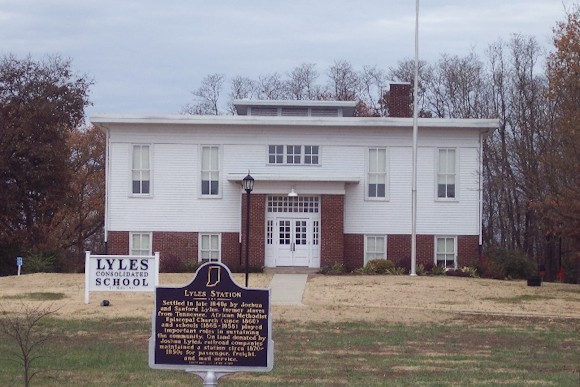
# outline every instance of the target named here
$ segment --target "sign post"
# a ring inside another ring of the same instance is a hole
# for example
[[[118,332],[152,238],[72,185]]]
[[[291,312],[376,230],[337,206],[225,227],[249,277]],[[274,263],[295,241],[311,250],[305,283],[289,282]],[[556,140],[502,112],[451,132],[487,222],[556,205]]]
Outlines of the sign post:
[[[152,322],[152,335],[149,340],[149,367],[156,369],[174,369],[196,374],[204,379],[204,386],[216,386],[219,378],[225,375],[237,372],[267,372],[273,369],[273,342],[271,338],[272,321],[270,310],[270,289],[250,289],[238,286],[231,277],[231,273],[225,264],[210,262],[199,267],[191,283],[182,287],[157,287]]]
[[[21,268],[23,264],[23,258],[19,256],[16,261],[18,270],[17,272],[19,277],[21,273]]]

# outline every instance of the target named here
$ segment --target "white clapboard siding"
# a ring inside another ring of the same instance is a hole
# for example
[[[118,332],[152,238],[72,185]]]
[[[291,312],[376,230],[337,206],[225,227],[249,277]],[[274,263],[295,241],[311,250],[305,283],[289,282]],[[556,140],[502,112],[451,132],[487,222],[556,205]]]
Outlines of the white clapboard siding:
[[[409,128],[349,127],[271,127],[263,126],[238,128],[229,126],[173,126],[165,124],[143,125],[118,125],[110,130],[109,145],[108,230],[153,231],[169,231],[236,232],[240,231],[241,188],[238,181],[227,180],[230,175],[243,176],[249,171],[256,180],[255,193],[286,193],[293,183],[298,191],[314,193],[345,193],[344,233],[411,234],[411,132]],[[477,130],[439,129],[419,130],[418,167],[418,234],[474,235],[479,233],[478,151],[479,147],[479,134]],[[437,147],[453,147],[457,149],[459,160],[457,191],[459,200],[451,202],[437,202],[435,182]],[[376,146],[388,148],[388,200],[380,201],[365,200],[367,149]],[[130,193],[131,144],[150,144],[152,148],[152,195],[148,197],[133,197]],[[221,159],[220,198],[200,198],[200,145],[219,145]],[[268,145],[320,145],[320,165],[268,165]],[[308,182],[291,181],[298,176],[308,176]],[[347,177],[349,182],[335,182]]]

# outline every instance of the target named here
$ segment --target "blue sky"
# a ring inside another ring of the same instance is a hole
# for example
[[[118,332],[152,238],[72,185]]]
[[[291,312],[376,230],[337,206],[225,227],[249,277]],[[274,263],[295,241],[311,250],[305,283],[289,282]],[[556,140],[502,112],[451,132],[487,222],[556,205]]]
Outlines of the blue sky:
[[[223,72],[228,80],[237,75],[255,78],[261,74],[279,73],[284,74],[303,63],[314,63],[322,75],[335,60],[346,60],[359,70],[365,65],[375,65],[384,69],[414,55],[415,0],[297,0],[287,1],[265,0],[169,0],[163,1],[133,0],[0,0],[0,56],[11,54],[21,57],[28,55],[39,59],[48,54],[57,54],[72,59],[74,69],[91,77],[95,83],[91,90],[92,107],[87,110],[88,115],[106,113],[123,114],[176,114],[191,98],[191,91],[197,87],[206,74]],[[429,61],[437,60],[440,54],[466,55],[472,50],[482,55],[488,45],[500,39],[508,40],[513,33],[535,36],[542,47],[551,51],[552,29],[558,20],[564,19],[564,7],[573,5],[574,0],[422,0],[420,7],[420,57]]]

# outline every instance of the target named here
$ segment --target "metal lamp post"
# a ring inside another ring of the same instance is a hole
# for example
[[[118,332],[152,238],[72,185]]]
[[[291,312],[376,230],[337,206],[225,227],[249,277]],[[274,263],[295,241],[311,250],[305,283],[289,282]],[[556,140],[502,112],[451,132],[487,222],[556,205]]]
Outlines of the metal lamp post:
[[[245,286],[248,287],[249,265],[249,243],[250,221],[250,196],[254,186],[254,179],[248,171],[248,175],[242,180],[242,185],[247,194],[246,201],[246,234],[245,257]]]

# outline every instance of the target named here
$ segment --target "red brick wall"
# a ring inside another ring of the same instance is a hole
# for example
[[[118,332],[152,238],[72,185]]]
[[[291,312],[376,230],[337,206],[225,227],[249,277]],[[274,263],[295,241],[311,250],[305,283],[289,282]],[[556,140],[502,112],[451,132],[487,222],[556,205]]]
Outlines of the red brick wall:
[[[478,262],[479,254],[479,237],[476,235],[471,235],[469,236],[458,236],[458,252],[457,256],[458,260],[458,267],[469,266],[474,266]]]
[[[344,195],[322,195],[320,212],[321,218],[321,266],[332,265],[338,263],[344,263]]]
[[[230,233],[222,233],[221,236],[222,263],[226,264],[229,268],[234,270],[240,267],[240,250],[239,233],[228,232]]]
[[[260,194],[251,194],[250,203],[250,230],[249,253],[249,267],[263,268],[265,264],[265,223],[266,201],[266,195]],[[241,252],[244,268],[246,256],[245,250],[246,240],[246,210],[247,194],[244,192],[242,199],[242,248]]]
[[[364,234],[344,234],[344,264],[349,270],[353,270],[357,268],[362,267],[364,263]]]
[[[162,262],[164,258],[170,256],[177,258],[183,261],[197,261],[198,257],[198,234],[195,232],[153,232],[152,251],[155,252],[160,252],[160,259]]]
[[[108,231],[108,242],[107,247],[109,255],[129,255],[129,232],[125,231]]]

